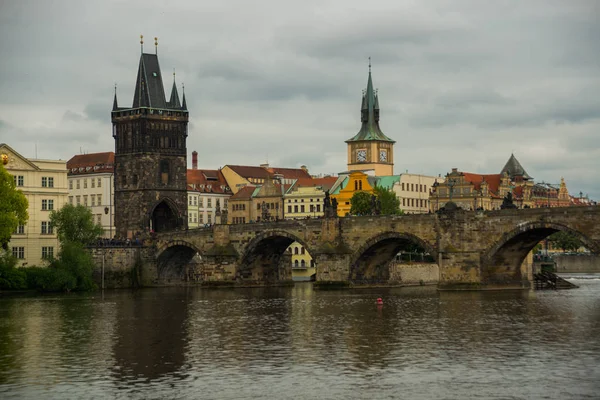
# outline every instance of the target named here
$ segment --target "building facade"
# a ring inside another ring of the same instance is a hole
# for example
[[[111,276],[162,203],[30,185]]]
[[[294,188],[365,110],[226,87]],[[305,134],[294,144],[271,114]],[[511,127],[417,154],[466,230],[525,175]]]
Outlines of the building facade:
[[[219,170],[206,170],[197,168],[197,153],[193,151],[192,156],[193,156],[192,169],[187,171],[188,195],[188,228],[195,228],[207,226],[215,224],[227,223],[228,201],[232,194],[230,189],[224,177]]]
[[[112,239],[115,235],[114,222],[114,152],[103,152],[78,155],[74,156],[67,162],[68,176],[68,185],[69,191],[68,202],[73,205],[83,205],[87,207],[91,210],[94,222],[102,226],[104,232],[103,237]]]
[[[369,71],[367,89],[363,92],[361,108],[361,128],[355,136],[347,140],[347,165],[348,171],[361,171],[372,170],[376,176],[380,176],[393,175],[394,157],[394,147],[395,141],[386,136],[381,130],[379,125],[380,117],[380,113],[378,93],[374,90],[371,75],[371,66],[369,63]]]
[[[188,198],[187,191],[187,172],[186,141],[188,134],[188,122],[189,116],[184,93],[181,103],[174,78],[170,99],[166,99],[161,71],[157,54],[147,54],[142,51],[140,58],[132,107],[118,107],[116,92],[111,115],[115,145],[115,226],[117,237],[133,237],[153,231],[157,232],[178,229],[187,229],[188,220],[187,211]]]
[[[431,211],[430,198],[430,193],[436,183],[441,183],[445,180],[443,178],[418,174],[412,174],[407,173],[399,175],[399,179],[394,183],[392,189],[399,200],[400,205],[400,209],[409,214],[427,213]]]
[[[340,217],[344,217],[350,214],[351,206],[351,199],[354,193],[361,191],[373,194],[373,189],[377,178],[367,175],[366,173],[359,171],[351,171],[347,176],[340,175],[337,182],[332,188],[331,198],[337,200],[337,215]]]
[[[19,226],[11,237],[9,248],[17,259],[19,266],[44,266],[46,258],[56,256],[59,250],[59,244],[56,232],[50,223],[50,213],[54,210],[59,210],[67,201],[68,194],[67,171],[66,161],[58,160],[27,159],[6,144],[0,144],[0,154],[4,155],[7,161],[4,167],[14,178],[17,189],[24,193],[28,201],[28,209],[29,219],[27,224]]]

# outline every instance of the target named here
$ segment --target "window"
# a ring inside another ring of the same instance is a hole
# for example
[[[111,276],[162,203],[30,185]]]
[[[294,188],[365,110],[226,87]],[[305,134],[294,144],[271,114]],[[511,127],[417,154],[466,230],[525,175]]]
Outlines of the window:
[[[161,160],[160,163],[160,182],[164,185],[168,185],[169,183],[169,162],[166,160]]]
[[[305,249],[303,246],[301,249],[301,254],[304,255],[305,253]]]
[[[80,197],[78,194],[76,197],[76,205],[80,205]]]
[[[301,268],[305,268],[306,266],[306,262],[303,258],[300,263],[300,266]]]
[[[207,218],[207,223],[210,224],[212,223],[212,214],[210,213],[208,213]]]
[[[87,188],[87,179],[84,179],[83,182],[83,187],[84,189]]]
[[[190,214],[188,218],[188,222],[191,223],[193,222],[192,215]]]
[[[42,221],[41,224],[41,234],[53,234],[53,228],[50,222],[48,221]]]
[[[73,188],[73,181],[71,180],[69,180],[69,189],[72,190]]]
[[[97,217],[97,223],[98,225],[102,225],[102,214],[98,214],[96,215]]]
[[[18,176],[14,176],[14,182],[16,186],[24,186],[24,176],[20,175]]]
[[[103,195],[99,194],[95,197],[97,197],[97,205],[100,206],[102,205],[102,196]]]
[[[48,209],[48,200],[44,199],[42,199],[42,209],[43,211],[47,211]]]
[[[101,186],[101,178],[97,178],[97,187],[100,188]]]
[[[25,234],[25,226],[23,225],[18,225],[13,234],[20,235]]]
[[[299,250],[298,247],[295,247],[294,250],[294,254],[297,255],[299,254]]]
[[[200,196],[199,201],[198,203],[199,207],[203,208],[203,198],[201,197]]]
[[[316,206],[316,211],[318,212],[322,211],[320,209],[320,204]]]
[[[95,195],[90,195],[91,205],[92,207],[95,206],[95,199],[96,199]]]
[[[205,214],[201,213],[199,215],[199,223],[203,224],[204,222],[203,223],[204,219],[204,215]]]
[[[42,249],[42,258],[46,259],[47,258],[52,258],[54,253],[54,248],[49,246],[50,247],[43,246]]]
[[[193,213],[193,222],[196,223],[197,223],[197,214],[195,213]]]
[[[42,177],[42,181],[41,186],[44,187],[48,187],[48,177]]]
[[[94,178],[92,178],[91,181],[91,188],[95,188],[95,182],[96,182]]]
[[[192,205],[192,196],[188,196],[188,205]]]
[[[193,196],[193,205],[196,206],[197,206],[198,201],[197,203],[198,198],[195,196]]]
[[[80,181],[78,178],[76,181],[76,188],[79,189],[80,189]]]
[[[209,198],[207,200],[207,208],[211,208],[212,206],[212,200],[213,199]]]
[[[298,268],[299,266],[299,262],[300,261],[296,260],[294,262],[294,268]]]
[[[298,213],[298,205],[294,205],[294,213]]]
[[[223,201],[223,209],[227,209],[228,205],[228,201],[229,200],[225,199]]]
[[[303,205],[302,204],[300,208],[302,213],[306,212],[305,211],[305,206]]]
[[[83,205],[87,207],[88,205],[88,195],[83,195]]]
[[[13,257],[17,258],[18,259],[24,259],[24,247],[12,247],[12,251]]]
[[[292,206],[290,205],[288,205],[288,212],[287,210],[288,213],[292,213]]]

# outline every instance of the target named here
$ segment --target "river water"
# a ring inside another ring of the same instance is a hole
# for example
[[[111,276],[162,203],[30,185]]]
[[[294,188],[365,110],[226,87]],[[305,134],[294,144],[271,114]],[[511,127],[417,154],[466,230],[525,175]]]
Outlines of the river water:
[[[179,288],[118,291],[90,294],[0,298],[0,398],[37,399],[103,398],[270,399],[600,399],[600,275],[578,276],[573,281],[581,288],[564,291],[440,292],[431,287],[329,291],[314,290],[309,282],[287,288],[257,289],[215,289]],[[383,297],[383,306],[376,305],[376,297]]]

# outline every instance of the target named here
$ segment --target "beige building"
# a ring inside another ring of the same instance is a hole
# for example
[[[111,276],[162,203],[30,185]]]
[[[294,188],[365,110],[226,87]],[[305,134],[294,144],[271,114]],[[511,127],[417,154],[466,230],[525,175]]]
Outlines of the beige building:
[[[426,213],[430,212],[430,193],[436,182],[441,183],[445,178],[416,174],[403,173],[399,175],[399,180],[394,183],[392,189],[399,200],[400,204],[400,209],[409,214]]]
[[[188,199],[188,227],[191,229],[211,225],[215,223],[227,223],[227,217],[228,201],[232,194],[230,189],[224,177],[219,170],[203,170],[197,169],[197,163],[193,162],[193,168],[187,171]]]
[[[91,210],[94,222],[102,226],[105,238],[113,238],[115,234],[114,223],[114,152],[103,152],[77,155],[71,158],[67,163],[68,173],[69,203],[75,205],[83,205],[87,207]]]
[[[13,255],[17,258],[20,266],[44,266],[44,258],[58,255],[59,245],[56,233],[50,223],[50,212],[59,209],[67,202],[68,190],[66,161],[58,160],[27,159],[6,144],[0,144],[0,153],[9,157],[5,168],[14,177],[17,188],[24,193],[29,203],[28,207],[29,219],[26,225],[19,226],[12,236],[9,245]]]
[[[338,178],[334,177],[325,177],[323,178],[306,178],[297,180],[284,196],[284,219],[291,219],[319,218],[324,215],[323,205],[326,191],[329,191]]]

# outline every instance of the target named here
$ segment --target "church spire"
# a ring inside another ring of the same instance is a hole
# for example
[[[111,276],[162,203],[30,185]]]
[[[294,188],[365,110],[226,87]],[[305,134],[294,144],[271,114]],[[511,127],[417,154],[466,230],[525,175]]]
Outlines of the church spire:
[[[184,110],[187,110],[187,105],[186,101],[184,85],[182,83],[182,107],[180,107]]]

